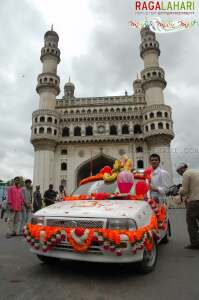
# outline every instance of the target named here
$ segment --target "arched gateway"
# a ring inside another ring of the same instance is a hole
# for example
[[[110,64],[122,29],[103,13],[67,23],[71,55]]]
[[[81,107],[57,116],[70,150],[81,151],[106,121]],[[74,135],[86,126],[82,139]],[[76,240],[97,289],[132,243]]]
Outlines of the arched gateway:
[[[100,170],[104,166],[110,166],[112,169],[115,158],[113,158],[104,154],[99,154],[101,155],[95,156],[95,157],[85,161],[77,168],[76,177],[76,186],[78,186],[80,181],[84,178],[85,178],[92,175],[96,175]]]
[[[79,181],[91,173],[95,174],[105,165],[110,165],[124,153],[133,161],[134,167],[142,168],[147,166],[149,153],[156,153],[160,154],[162,165],[172,175],[172,168],[170,150],[170,143],[174,136],[171,107],[165,105],[163,91],[166,86],[165,72],[159,65],[159,57],[160,53],[159,44],[154,33],[147,26],[141,29],[140,55],[143,60],[144,68],[133,82],[133,90],[118,96],[76,97],[75,92],[75,85],[69,80],[64,86],[64,97],[57,98],[60,92],[60,80],[57,72],[57,68],[60,61],[60,51],[58,47],[59,36],[53,29],[45,32],[44,41],[41,51],[42,72],[38,77],[36,90],[40,97],[38,109],[33,112],[32,121],[31,141],[34,147],[34,176],[33,181],[34,187],[39,184],[42,195],[51,182],[57,191],[60,184],[64,185],[68,194],[72,192]],[[93,159],[90,159],[92,153]]]

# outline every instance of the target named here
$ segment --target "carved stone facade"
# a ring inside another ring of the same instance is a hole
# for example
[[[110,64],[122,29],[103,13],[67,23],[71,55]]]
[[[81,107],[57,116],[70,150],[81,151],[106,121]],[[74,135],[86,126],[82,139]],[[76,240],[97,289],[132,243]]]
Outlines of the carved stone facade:
[[[133,159],[135,168],[143,168],[147,166],[149,154],[155,152],[160,154],[163,167],[171,173],[170,143],[174,136],[171,108],[164,104],[163,90],[166,86],[164,70],[159,67],[159,57],[160,53],[159,46],[154,33],[146,28],[141,31],[141,38],[140,55],[144,62],[144,68],[141,72],[141,79],[136,79],[133,83],[133,91],[132,95],[108,97],[75,98],[75,85],[69,80],[64,87],[64,96],[61,100],[56,98],[60,91],[59,85],[60,81],[57,72],[57,66],[60,61],[60,51],[58,47],[59,36],[52,30],[47,32],[44,37],[44,46],[41,51],[41,60],[43,64],[43,71],[38,77],[37,91],[40,96],[39,110],[33,112],[31,140],[35,150],[34,171],[34,185],[40,185],[42,193],[52,182],[57,190],[60,184],[64,184],[68,192],[72,191],[84,175],[97,172],[101,164],[106,163],[111,165],[114,160],[125,153]]]

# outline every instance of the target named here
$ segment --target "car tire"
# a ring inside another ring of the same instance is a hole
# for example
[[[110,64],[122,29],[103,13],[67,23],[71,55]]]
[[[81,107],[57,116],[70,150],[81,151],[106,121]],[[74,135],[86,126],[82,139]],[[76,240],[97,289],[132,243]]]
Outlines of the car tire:
[[[60,261],[60,259],[58,258],[52,257],[41,255],[37,255],[38,259],[42,262],[46,264],[55,263],[61,262]]]
[[[137,263],[136,264],[136,268],[137,272],[141,274],[145,274],[149,273],[153,271],[156,265],[157,260],[158,256],[158,249],[157,244],[158,243],[154,242],[153,248],[151,252],[148,252],[145,248],[144,251],[143,256],[143,260]]]
[[[168,219],[167,226],[167,230],[166,234],[161,241],[161,243],[166,244],[170,241],[171,233],[171,227],[170,222]]]

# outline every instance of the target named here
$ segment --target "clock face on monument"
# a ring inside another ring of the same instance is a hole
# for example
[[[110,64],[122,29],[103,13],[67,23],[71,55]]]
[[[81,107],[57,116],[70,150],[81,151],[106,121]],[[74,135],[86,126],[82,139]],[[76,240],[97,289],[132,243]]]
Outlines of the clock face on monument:
[[[98,129],[98,133],[102,134],[103,133],[105,132],[105,127],[103,126],[99,126]]]

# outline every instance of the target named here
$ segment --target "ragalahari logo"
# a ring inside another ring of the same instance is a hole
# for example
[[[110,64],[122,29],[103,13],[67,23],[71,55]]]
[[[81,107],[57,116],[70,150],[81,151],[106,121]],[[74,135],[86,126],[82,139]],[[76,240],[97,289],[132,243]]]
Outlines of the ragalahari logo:
[[[174,14],[177,13],[194,13],[196,8],[195,1],[146,1],[136,0],[135,3],[135,9],[136,13],[143,13],[150,12],[155,13],[153,12],[160,13],[169,13],[169,12]]]

